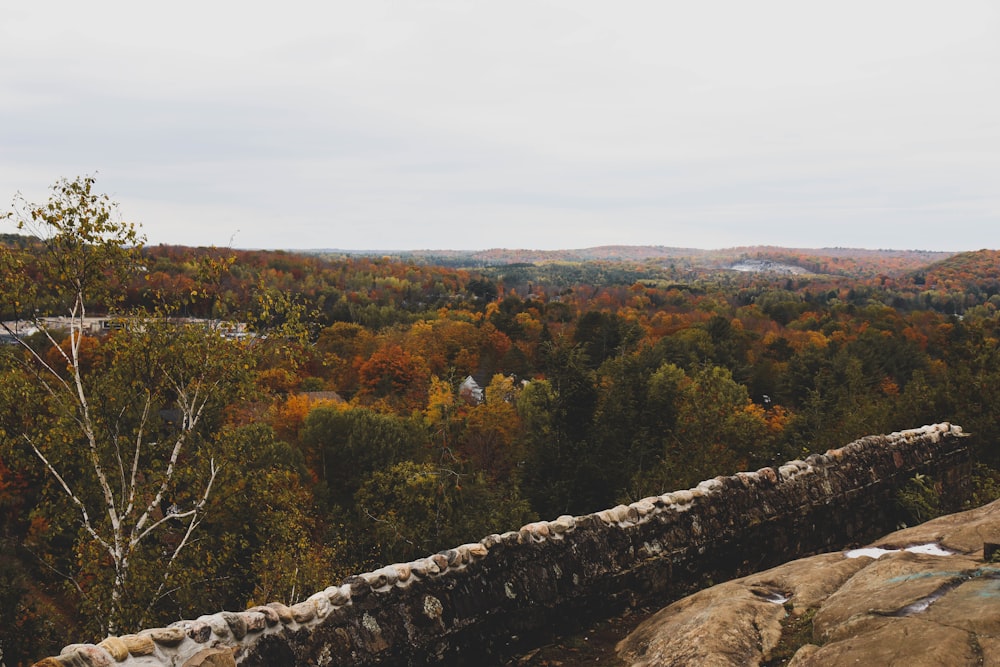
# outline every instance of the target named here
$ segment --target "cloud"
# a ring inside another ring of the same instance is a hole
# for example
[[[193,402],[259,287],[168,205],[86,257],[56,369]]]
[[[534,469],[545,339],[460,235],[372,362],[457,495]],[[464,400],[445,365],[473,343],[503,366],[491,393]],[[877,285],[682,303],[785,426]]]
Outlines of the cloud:
[[[589,1],[289,3],[179,2],[156,8],[116,0],[89,5],[56,0],[0,8],[0,57],[19,66],[0,71],[0,191],[45,198],[45,186],[59,177],[98,172],[98,186],[118,197],[154,241],[224,245],[238,226],[237,245],[264,247],[561,247],[605,243],[841,245],[1000,248],[1000,128],[999,9],[990,2],[845,2],[821,6],[793,1],[613,4]]]

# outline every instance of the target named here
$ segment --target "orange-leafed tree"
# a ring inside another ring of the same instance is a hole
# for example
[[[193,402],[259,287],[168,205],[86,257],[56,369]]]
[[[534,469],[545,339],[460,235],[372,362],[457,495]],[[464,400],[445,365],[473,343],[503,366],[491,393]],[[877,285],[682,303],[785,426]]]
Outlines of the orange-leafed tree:
[[[430,376],[426,364],[422,358],[411,354],[397,345],[390,345],[374,352],[371,357],[359,368],[359,389],[357,397],[362,403],[369,404],[381,403],[396,411],[405,412],[422,408],[426,403],[427,393]]]
[[[270,423],[277,437],[289,443],[298,443],[301,429],[310,411],[316,407],[337,405],[337,400],[330,398],[315,398],[305,393],[297,393],[289,396],[284,400],[274,405],[269,416]]]
[[[520,437],[521,423],[516,406],[518,388],[512,377],[496,374],[486,388],[484,402],[470,409],[467,417],[461,449],[462,456],[473,468],[486,474],[490,479],[507,481],[523,456],[523,448]]]

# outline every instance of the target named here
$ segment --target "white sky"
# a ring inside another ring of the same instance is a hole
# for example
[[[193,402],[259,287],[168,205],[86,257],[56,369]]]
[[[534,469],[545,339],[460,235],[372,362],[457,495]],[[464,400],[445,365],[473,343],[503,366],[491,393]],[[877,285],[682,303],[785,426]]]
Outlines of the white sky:
[[[128,0],[0,2],[0,205],[21,191],[30,201],[44,201],[57,178],[96,173],[98,189],[121,202],[124,216],[141,223],[150,242],[246,247],[387,249],[516,247],[575,248],[604,244],[649,244],[710,248],[753,244],[949,250],[1000,248],[1000,4],[993,0],[836,0],[475,1],[343,2],[177,0],[161,5]]]

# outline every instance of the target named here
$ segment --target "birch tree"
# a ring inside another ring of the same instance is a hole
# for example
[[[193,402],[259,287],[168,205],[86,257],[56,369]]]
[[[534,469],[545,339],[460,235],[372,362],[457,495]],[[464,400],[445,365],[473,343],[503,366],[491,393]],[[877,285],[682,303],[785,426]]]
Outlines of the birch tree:
[[[7,438],[8,443],[25,448],[39,463],[46,481],[46,519],[72,541],[72,559],[50,552],[43,557],[48,566],[60,572],[78,593],[84,615],[100,620],[100,631],[112,634],[137,629],[170,590],[172,570],[181,553],[192,546],[219,471],[213,440],[205,435],[208,424],[239,388],[248,365],[240,345],[203,326],[170,321],[168,311],[115,313],[127,280],[141,269],[141,236],[135,224],[121,220],[117,206],[107,196],[94,193],[92,177],[58,181],[47,204],[32,205],[19,198],[9,216],[19,229],[38,237],[38,246],[19,257],[9,250],[2,263],[4,310],[21,318],[2,325],[21,350],[14,357],[24,395],[34,399]],[[91,310],[105,311],[107,332],[94,334]],[[8,384],[5,400],[15,400],[14,382]]]

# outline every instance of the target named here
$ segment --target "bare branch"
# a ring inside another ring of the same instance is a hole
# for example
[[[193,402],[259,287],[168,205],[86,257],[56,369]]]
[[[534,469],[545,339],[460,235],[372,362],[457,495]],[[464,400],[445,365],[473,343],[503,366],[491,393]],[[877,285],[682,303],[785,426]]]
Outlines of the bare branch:
[[[186,439],[187,432],[181,432],[176,438],[169,462],[160,485],[155,495],[135,524],[132,530],[132,536],[129,541],[134,541],[135,535],[142,531],[154,510],[159,507],[167,490],[174,471],[174,466]]]
[[[127,491],[124,464],[122,457],[119,441],[121,437],[120,426],[123,417],[128,408],[127,403],[121,409],[115,421],[110,438],[114,446],[114,450],[118,466],[120,490],[122,501],[124,504]],[[119,508],[122,513],[124,508]]]
[[[48,460],[31,439],[27,435],[23,435],[25,439],[39,458],[45,465],[50,472],[60,484],[64,491],[71,500],[79,509],[83,520],[83,524],[88,533],[107,550],[109,554],[115,557],[114,549],[97,533],[92,524],[86,506],[83,502],[71,489],[68,484],[62,476]]]
[[[399,523],[380,518],[374,515],[366,508],[362,506],[362,510],[366,516],[374,522],[383,524],[389,526],[392,530],[396,538],[401,540],[412,547],[416,548],[416,544],[402,535],[404,534],[398,529]]]
[[[191,520],[188,525],[184,535],[174,550],[167,562],[164,566],[160,583],[155,593],[151,596],[150,601],[143,615],[147,614],[156,600],[160,599],[161,593],[166,585],[170,568],[189,541],[192,534],[200,523],[199,514],[208,500],[213,485],[219,470],[215,464],[214,459],[210,459],[210,476],[203,493],[200,499],[193,509],[185,512],[184,516],[191,515]],[[152,526],[137,538],[135,543],[142,539],[153,528]],[[170,515],[171,519],[179,515]],[[162,519],[156,523],[164,521]]]
[[[139,543],[149,534],[155,531],[161,525],[170,521],[182,519],[195,515],[198,511],[197,507],[183,511],[169,512],[149,525],[139,534],[134,537],[130,538],[130,544],[135,545]]]
[[[132,538],[141,532],[145,535],[144,528],[154,509],[160,505],[172,479],[178,458],[185,443],[187,434],[195,429],[207,404],[207,399],[202,401],[195,409],[195,402],[189,402],[183,388],[173,381],[183,415],[182,431],[178,434],[165,472],[159,488],[154,497],[136,523],[132,531]],[[215,475],[213,462],[212,481]]]
[[[46,560],[41,557],[28,547],[26,545],[22,544],[20,548],[22,548],[33,556],[34,556],[37,561],[56,574],[72,583],[74,587],[81,596],[85,596],[85,592],[75,577],[58,569]]]
[[[113,492],[107,478],[98,453],[97,439],[90,412],[89,403],[84,386],[77,350],[78,345],[71,345],[74,352],[73,357],[73,378],[76,390],[76,397],[81,416],[81,425],[87,440],[91,465],[97,477],[105,502],[105,506],[112,525],[116,554],[120,557],[121,550],[120,537],[120,519],[118,515]]]
[[[47,372],[59,380],[66,390],[70,390],[70,386],[68,382],[46,362],[44,358],[33,348],[18,334],[11,329],[6,323],[0,322],[0,326],[13,337],[17,344],[27,351],[35,361],[41,365]],[[47,328],[41,328],[51,343],[63,356],[68,364],[70,360],[51,336]],[[48,389],[49,393],[53,393],[52,389]]]
[[[143,436],[148,417],[152,399],[151,394],[147,391],[146,398],[143,408],[143,412],[136,436],[135,448],[128,488],[128,502],[126,508],[123,513],[124,516],[130,516],[134,509],[134,503],[137,490],[137,480],[139,463]]]

